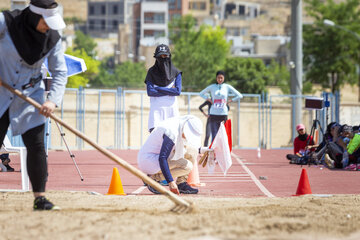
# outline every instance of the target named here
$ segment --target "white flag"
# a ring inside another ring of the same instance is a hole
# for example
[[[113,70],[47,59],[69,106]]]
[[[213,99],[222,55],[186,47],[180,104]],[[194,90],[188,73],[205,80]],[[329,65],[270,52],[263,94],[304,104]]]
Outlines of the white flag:
[[[229,147],[227,134],[223,122],[221,122],[220,127],[214,140],[211,148],[214,149],[216,160],[224,174],[225,176],[232,163],[232,161]]]

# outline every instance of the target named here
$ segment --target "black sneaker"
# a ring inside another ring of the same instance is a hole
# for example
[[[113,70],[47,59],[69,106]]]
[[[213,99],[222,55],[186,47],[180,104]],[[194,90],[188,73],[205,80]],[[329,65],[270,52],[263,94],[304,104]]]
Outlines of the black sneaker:
[[[14,172],[14,168],[12,168],[8,163],[7,165],[3,165],[6,167],[8,173],[9,172]]]
[[[60,210],[60,208],[52,203],[47,199],[43,196],[39,196],[41,197],[35,197],[33,209],[36,210]]]
[[[153,193],[156,194],[161,194],[161,193],[148,184],[147,185],[144,181],[145,186],[147,186],[148,190]]]
[[[183,183],[178,184],[178,188],[180,193],[187,194],[196,194],[198,193],[198,189],[192,188],[187,182],[183,182]]]

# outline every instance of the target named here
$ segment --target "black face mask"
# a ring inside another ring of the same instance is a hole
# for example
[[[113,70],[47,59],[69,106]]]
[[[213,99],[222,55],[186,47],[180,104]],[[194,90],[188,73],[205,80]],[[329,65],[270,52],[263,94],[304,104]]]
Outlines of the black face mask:
[[[306,141],[308,137],[308,134],[307,133],[300,135],[299,133],[299,139],[302,141]]]
[[[149,70],[146,77],[145,82],[149,81],[156,85],[164,87],[169,85],[172,81],[173,82],[176,77],[179,73],[181,73],[177,68],[172,65],[171,58],[169,57],[167,58],[157,57],[155,63]]]
[[[171,77],[171,62],[170,58],[166,58],[158,57],[160,58],[156,58],[156,63],[155,63],[158,68],[159,69],[162,74],[163,72],[163,74],[166,79],[170,79]]]
[[[15,46],[18,53],[21,57],[27,64],[32,65],[39,60],[45,56],[56,44],[60,38],[60,36],[58,32],[54,30],[50,30],[45,33],[38,32],[36,28],[42,16],[32,12],[31,12],[29,8],[25,8],[24,10],[4,11],[5,20],[11,39]]]

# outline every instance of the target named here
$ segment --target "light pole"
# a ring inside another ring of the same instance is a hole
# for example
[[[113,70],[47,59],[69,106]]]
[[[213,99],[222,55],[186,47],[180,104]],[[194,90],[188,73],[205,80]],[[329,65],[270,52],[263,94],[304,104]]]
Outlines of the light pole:
[[[360,41],[360,35],[359,35],[356,33],[340,25],[335,24],[334,22],[328,19],[325,19],[323,22],[325,25],[338,28],[343,30],[353,35],[354,36]]]
[[[324,24],[328,26],[333,27],[340,29],[349,33],[355,37],[356,37],[356,39],[360,41],[360,35],[340,25],[335,24],[334,22],[328,19],[324,19],[323,22]],[[358,82],[358,102],[360,102],[360,69],[359,64],[357,64]]]
[[[288,63],[291,67],[290,75],[291,73],[291,94],[296,96],[292,100],[292,123],[293,127],[292,136],[294,140],[295,134],[295,125],[302,123],[302,92],[303,84],[302,86],[303,72],[303,65],[302,60],[303,56],[302,43],[302,0],[292,0],[291,3],[291,51],[290,55],[291,61]]]

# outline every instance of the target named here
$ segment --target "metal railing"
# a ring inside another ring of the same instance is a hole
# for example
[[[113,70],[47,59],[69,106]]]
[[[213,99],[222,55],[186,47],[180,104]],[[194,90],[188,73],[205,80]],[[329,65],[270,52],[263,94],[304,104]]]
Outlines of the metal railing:
[[[120,88],[112,90],[78,88],[80,89],[66,89],[66,94],[60,108],[56,110],[56,114],[63,120],[96,141],[101,146],[112,149],[137,149],[142,146],[148,135],[147,125],[149,106],[149,98],[144,90],[124,90]],[[292,147],[292,141],[297,136],[294,127],[294,112],[291,103],[297,96],[293,95],[270,95],[264,94],[243,94],[244,98],[232,104],[229,116],[232,121],[233,129],[233,147],[250,149],[261,148],[268,148],[272,149]],[[316,116],[325,130],[328,121],[335,121],[339,122],[340,102],[339,94],[323,93],[324,99],[328,98],[330,107],[319,110]],[[181,115],[188,114],[196,115],[205,122],[204,118],[198,108],[200,104],[204,101],[197,92],[183,92],[178,98]],[[49,133],[47,144],[50,149],[64,149],[64,144],[58,129],[47,122],[46,128]],[[70,148],[80,150],[90,148],[83,140],[70,134],[65,134],[65,138]],[[313,113],[309,110],[303,109],[303,120],[309,131],[314,117]],[[12,137],[10,130],[8,134],[13,146],[24,146],[20,136]],[[301,96],[302,100],[307,96]]]

